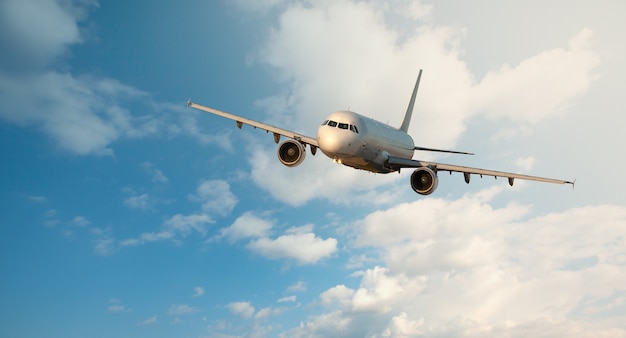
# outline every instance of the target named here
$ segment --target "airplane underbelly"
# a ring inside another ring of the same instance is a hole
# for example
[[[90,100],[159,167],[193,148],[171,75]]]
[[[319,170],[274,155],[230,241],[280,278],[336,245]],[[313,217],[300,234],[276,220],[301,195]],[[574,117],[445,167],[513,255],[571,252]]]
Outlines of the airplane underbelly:
[[[376,173],[388,173],[393,171],[385,166],[387,157],[385,152],[380,151],[371,149],[366,147],[364,147],[353,156],[342,158],[342,164],[358,169],[364,170]]]

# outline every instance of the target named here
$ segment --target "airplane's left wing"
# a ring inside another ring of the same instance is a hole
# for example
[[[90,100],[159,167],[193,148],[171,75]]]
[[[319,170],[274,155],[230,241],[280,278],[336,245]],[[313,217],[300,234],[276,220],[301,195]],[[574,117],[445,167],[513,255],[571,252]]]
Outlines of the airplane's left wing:
[[[414,160],[390,156],[387,162],[387,164],[390,168],[398,170],[401,168],[412,168],[427,167],[437,171],[459,172],[464,174],[465,181],[469,183],[471,174],[491,176],[496,178],[501,177],[507,177],[510,185],[513,185],[514,179],[520,179],[559,184],[574,184],[574,182],[565,180],[518,174],[470,167],[440,163]]]
[[[312,153],[315,154],[318,147],[317,139],[270,125],[228,113],[212,108],[204,106],[194,103],[189,100],[186,106],[196,109],[227,118],[235,121],[238,128],[242,128],[243,123],[244,124],[248,125],[273,133],[275,143],[279,143],[280,136],[284,136],[310,145]]]

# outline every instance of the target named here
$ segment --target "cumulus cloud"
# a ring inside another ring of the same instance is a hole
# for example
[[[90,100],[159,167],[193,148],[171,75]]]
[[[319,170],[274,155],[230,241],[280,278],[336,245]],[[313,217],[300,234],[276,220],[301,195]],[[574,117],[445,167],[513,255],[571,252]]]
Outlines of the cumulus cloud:
[[[244,319],[248,319],[252,317],[254,315],[255,309],[249,302],[232,302],[227,305],[228,309],[234,314],[243,318]]]
[[[426,20],[415,19],[428,17],[432,7],[420,3],[399,1],[392,6],[381,2],[322,1],[309,3],[293,2],[281,8],[277,23],[258,54],[255,61],[272,66],[286,88],[281,92],[258,101],[259,106],[268,111],[270,122],[310,135],[315,135],[314,127],[331,111],[348,108],[392,125],[399,125],[419,68],[424,70],[412,125],[409,130],[418,145],[446,148],[453,148],[465,131],[469,120],[476,118],[504,119],[518,123],[516,129],[567,113],[574,99],[585,93],[597,76],[595,70],[600,63],[599,53],[593,49],[593,32],[585,28],[573,36],[566,47],[549,49],[527,57],[515,65],[503,65],[497,70],[489,71],[482,79],[473,74],[464,58],[463,39],[466,33],[462,28],[431,24]],[[308,157],[296,170],[285,168],[276,160],[275,148],[250,147],[252,176],[255,183],[283,202],[298,206],[318,197],[341,203],[388,203],[399,195],[389,190],[389,184],[403,176],[385,176],[368,174],[333,165],[326,159]],[[404,15],[406,25],[400,34],[391,20]],[[429,161],[432,154],[418,154]],[[307,182],[294,189],[293,182]],[[363,198],[341,198],[345,196],[365,196]]]
[[[206,212],[213,212],[221,215],[225,215],[231,212],[237,203],[238,201],[234,194],[230,191],[230,185],[226,182],[222,180],[205,180],[200,183],[197,188],[195,194],[188,196],[192,200],[202,204],[202,209]]]
[[[67,71],[57,71],[54,66],[61,60],[72,45],[82,42],[85,30],[80,25],[92,7],[97,6],[97,1],[87,0],[8,0],[0,2],[0,118],[20,126],[36,128],[49,136],[60,149],[79,155],[113,155],[111,144],[121,138],[139,138],[157,135],[158,131],[176,134],[185,133],[203,142],[217,144],[228,148],[228,142],[218,137],[210,137],[198,131],[191,117],[173,117],[179,121],[164,123],[173,116],[165,114],[137,114],[141,107],[148,107],[148,111],[182,111],[182,107],[156,102],[147,93],[113,79],[84,74],[77,75]],[[164,181],[165,176],[155,171],[155,180]]]
[[[331,255],[337,250],[337,240],[333,238],[324,239],[317,237],[313,232],[304,232],[282,235],[275,239],[265,238],[260,238],[252,241],[248,244],[248,248],[264,256],[272,259],[287,258],[293,258],[302,264],[311,264]]]
[[[225,237],[231,241],[235,241],[248,238],[253,238],[264,237],[268,235],[273,223],[267,220],[265,220],[256,216],[250,212],[246,212],[241,216],[237,218],[231,226],[221,229],[221,236]]]
[[[64,53],[69,45],[81,42],[81,37],[79,24],[85,12],[96,1],[71,1],[39,0],[7,0],[0,3],[0,45],[4,46],[0,51],[0,67],[4,70],[22,70],[28,68],[45,66],[53,60]]]
[[[624,247],[626,208],[608,205],[588,206],[533,217],[529,206],[510,205],[496,208],[489,204],[498,192],[469,194],[458,199],[425,199],[375,212],[355,224],[356,237],[353,245],[374,248],[384,265],[367,268],[359,273],[361,280],[357,289],[338,284],[320,294],[319,301],[328,311],[312,318],[289,333],[355,336],[476,336],[508,336],[519,337],[553,332],[557,336],[626,335],[622,322],[624,318],[623,295],[626,276],[621,267],[626,263]],[[331,329],[333,324],[342,325],[342,331]],[[605,316],[601,326],[596,319]],[[364,323],[368,323],[368,331],[363,330]]]
[[[240,240],[248,240],[247,248],[265,257],[272,259],[290,258],[296,260],[301,264],[312,264],[333,254],[337,249],[337,240],[333,238],[322,239],[313,232],[313,225],[307,225],[299,227],[293,227],[285,230],[283,235],[273,238],[270,237],[273,226],[273,222],[259,217],[250,212],[247,212],[235,220],[231,226],[221,229],[218,237],[222,238],[226,238],[232,242]]]
[[[585,28],[571,38],[567,48],[557,48],[545,51],[524,60],[515,66],[503,65],[500,70],[488,72],[478,85],[472,89],[472,99],[483,114],[493,118],[508,118],[514,121],[534,123],[549,117],[563,113],[571,105],[573,98],[587,91],[590,85],[598,76],[592,70],[600,64],[600,56],[590,47],[594,32]]]

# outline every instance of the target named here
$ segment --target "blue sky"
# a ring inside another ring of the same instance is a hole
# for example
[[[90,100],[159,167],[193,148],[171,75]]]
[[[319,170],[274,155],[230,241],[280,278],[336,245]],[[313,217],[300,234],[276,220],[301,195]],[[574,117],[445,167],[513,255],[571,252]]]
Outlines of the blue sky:
[[[8,337],[339,337],[626,336],[626,220],[623,146],[625,61],[623,2],[607,1],[583,4],[564,1],[519,3],[440,1],[189,1],[0,0],[0,202],[0,335]],[[234,122],[185,108],[186,99],[314,136],[320,121],[334,110],[350,109],[394,125],[399,123],[419,68],[424,70],[410,133],[419,145],[476,152],[472,157],[417,153],[416,158],[575,180],[576,188],[518,181],[511,189],[504,180],[474,178],[468,186],[460,175],[442,175],[437,192],[427,197],[414,194],[408,182],[409,174],[376,175],[337,165],[320,154],[308,157],[297,169],[280,165],[272,137],[251,128],[237,129]]]

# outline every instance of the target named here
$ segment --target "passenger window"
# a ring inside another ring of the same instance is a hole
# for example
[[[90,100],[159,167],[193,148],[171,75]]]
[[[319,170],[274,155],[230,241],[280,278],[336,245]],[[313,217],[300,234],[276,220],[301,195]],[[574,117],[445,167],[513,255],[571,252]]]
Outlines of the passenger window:
[[[330,127],[335,127],[337,126],[337,122],[333,121],[329,121],[328,124]]]
[[[341,129],[348,129],[348,124],[344,123],[339,123],[338,127]]]

